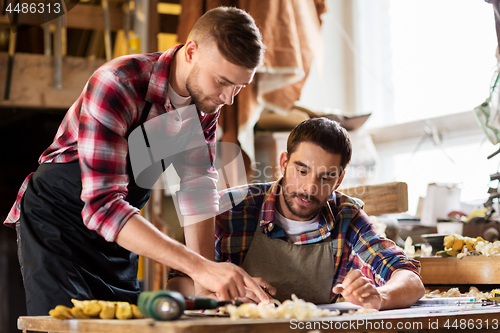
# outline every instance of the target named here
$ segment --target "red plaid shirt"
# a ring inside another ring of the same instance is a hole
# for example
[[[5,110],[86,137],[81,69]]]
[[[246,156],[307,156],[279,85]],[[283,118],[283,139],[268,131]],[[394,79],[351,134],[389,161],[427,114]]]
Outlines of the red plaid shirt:
[[[53,142],[39,159],[39,163],[67,163],[78,159],[82,172],[82,189],[81,198],[84,203],[82,214],[83,221],[88,228],[96,231],[108,241],[113,241],[127,220],[140,211],[125,201],[129,179],[126,166],[126,158],[128,151],[127,136],[139,123],[146,101],[153,103],[147,120],[168,112],[175,112],[182,121],[169,123],[165,131],[166,136],[180,135],[187,132],[191,126],[189,119],[182,118],[172,105],[168,96],[168,80],[170,64],[180,45],[166,51],[149,54],[124,56],[113,60],[100,67],[88,81],[80,96],[68,111],[59,128]],[[183,215],[193,215],[205,212],[214,212],[218,210],[218,197],[216,189],[217,173],[213,165],[207,174],[206,166],[202,171],[203,162],[196,165],[198,161],[206,161],[207,156],[195,155],[196,151],[184,156],[185,165],[176,165],[176,170],[181,180],[181,190],[177,193],[180,210]],[[206,142],[210,144],[215,142],[216,123],[219,113],[211,115],[198,112],[200,122],[204,132]],[[17,195],[17,199],[3,224],[13,227],[20,217],[21,201],[32,173],[24,181]],[[200,201],[200,193],[204,194],[205,201]],[[216,157],[211,155],[211,162]]]

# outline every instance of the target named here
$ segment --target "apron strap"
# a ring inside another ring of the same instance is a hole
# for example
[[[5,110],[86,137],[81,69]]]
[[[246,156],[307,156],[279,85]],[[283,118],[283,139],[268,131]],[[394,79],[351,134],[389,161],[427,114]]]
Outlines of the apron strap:
[[[152,104],[151,102],[147,101],[143,109],[140,121],[141,126],[145,121],[146,121],[150,111]]]

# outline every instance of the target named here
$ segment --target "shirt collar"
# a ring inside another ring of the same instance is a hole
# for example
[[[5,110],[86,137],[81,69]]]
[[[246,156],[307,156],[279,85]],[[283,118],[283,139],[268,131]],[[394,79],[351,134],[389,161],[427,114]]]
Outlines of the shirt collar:
[[[260,226],[263,227],[266,234],[272,232],[275,227],[274,222],[275,209],[282,178],[281,178],[271,186],[266,193],[264,199],[259,215]],[[321,218],[319,222],[320,227],[318,230],[309,232],[302,235],[293,243],[297,244],[302,244],[316,242],[326,238],[330,236],[330,231],[333,228],[335,220],[329,201],[327,201],[326,205],[320,210]],[[331,197],[334,198],[335,194]]]
[[[154,66],[152,71],[151,76],[148,87],[146,98],[149,102],[157,104],[165,105],[167,101],[168,93],[168,79],[170,70],[170,66],[176,51],[180,49],[184,45],[178,45],[169,49],[162,54]]]

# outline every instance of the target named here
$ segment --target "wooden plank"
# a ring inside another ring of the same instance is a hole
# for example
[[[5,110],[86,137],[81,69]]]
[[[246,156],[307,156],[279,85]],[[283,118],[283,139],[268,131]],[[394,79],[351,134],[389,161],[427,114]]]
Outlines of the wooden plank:
[[[500,313],[500,309],[496,308],[483,309],[479,308],[463,311],[425,312],[409,311],[405,308],[398,313],[398,310],[369,314],[316,318],[303,320],[275,319],[246,319],[232,320],[228,318],[216,318],[183,317],[179,320],[162,322],[149,320],[110,320],[88,319],[58,320],[48,317],[19,317],[18,322],[18,328],[22,330],[43,331],[56,333],[69,332],[73,333],[92,332],[129,333],[127,332],[156,333],[209,333],[232,332],[262,333],[267,332],[277,333],[286,332],[296,329],[300,332],[307,332],[315,330],[325,332],[388,332],[405,331],[426,332],[432,328],[432,332],[448,332],[449,327],[456,321],[460,323],[475,323],[474,327],[467,326],[470,328],[485,329],[488,322],[488,328],[498,329],[498,320]],[[487,330],[483,332],[497,332]]]
[[[63,89],[55,89],[53,86],[53,64],[52,57],[48,57],[38,54],[17,53],[14,64],[11,91],[9,100],[4,100],[2,95],[0,98],[0,107],[55,108],[60,108],[67,109],[72,105],[81,93],[87,81],[94,71],[105,62],[104,59],[89,60],[84,58],[70,57],[63,58]],[[0,52],[0,78],[6,77],[8,55],[4,52]],[[5,84],[5,80],[0,79],[0,91],[4,91]]]
[[[86,51],[85,57],[86,56],[88,60],[89,59],[103,58],[105,54],[104,35],[104,31],[98,30],[94,30],[96,31],[91,31],[90,37]]]
[[[192,317],[184,316],[180,319],[175,321],[155,321],[151,319],[117,320],[85,319],[58,320],[48,316],[38,316],[36,317],[20,317],[18,320],[18,329],[23,330],[58,332],[74,332],[118,333],[139,332],[143,333],[156,332],[221,332],[231,329],[235,331],[243,329],[248,332],[259,332],[263,329],[268,332],[289,332],[289,320],[285,319],[269,320],[271,319],[242,319],[234,321],[226,317]]]
[[[149,8],[148,22],[147,26],[148,32],[148,50],[145,52],[158,52],[158,34],[160,31],[160,21],[159,15],[157,10],[158,6],[158,0],[149,0],[148,8]]]
[[[163,3],[162,1],[158,1],[157,10],[158,13],[163,14],[180,15],[182,11],[182,6],[179,4]]]
[[[103,8],[99,5],[81,5],[79,4],[67,13],[68,28],[96,30],[103,30],[105,29]],[[110,30],[115,31],[123,29],[123,20],[124,20],[122,8],[115,8],[109,7],[110,15]]]
[[[369,215],[379,215],[406,212],[408,209],[408,193],[407,184],[403,182],[394,182],[390,183],[375,185],[360,186],[352,188],[343,189],[339,189],[339,191],[349,196],[361,199],[365,204],[364,211]]]
[[[162,208],[163,190],[159,188],[154,188],[151,193],[150,203],[152,203],[151,208],[151,223],[162,232],[167,235],[171,236],[168,231],[167,225],[162,218]],[[154,261],[152,267],[152,272],[151,272],[153,280],[152,283],[152,290],[166,289],[167,280],[168,274],[168,269],[169,268],[158,262]]]
[[[103,8],[99,5],[91,5],[77,4],[76,6],[66,13],[67,24],[67,28],[95,30],[104,30],[104,13]],[[121,7],[119,8],[110,8],[110,27],[111,31],[117,31],[123,28],[123,11]],[[19,18],[19,24],[34,25],[39,25],[40,23],[38,19],[35,15],[21,15]],[[8,15],[0,15],[0,23],[10,24]]]
[[[58,320],[48,316],[41,316],[39,317],[19,317],[18,322],[18,328],[21,330],[26,330],[50,332],[84,332],[107,333],[132,333],[136,332],[147,333],[152,332],[151,328],[154,323],[153,319],[114,320],[91,319],[83,320],[79,319],[65,320]]]
[[[479,285],[480,284],[500,284],[500,256],[471,256],[460,259],[453,257],[444,258],[438,257],[424,257],[416,259],[421,262],[421,276],[424,284],[456,285],[463,284]]]

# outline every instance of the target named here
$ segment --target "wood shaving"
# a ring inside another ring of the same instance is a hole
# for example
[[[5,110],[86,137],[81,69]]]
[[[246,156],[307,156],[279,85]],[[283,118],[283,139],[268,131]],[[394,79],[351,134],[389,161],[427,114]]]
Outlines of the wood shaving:
[[[310,318],[333,316],[338,316],[341,312],[318,308],[315,304],[300,299],[292,293],[291,300],[287,300],[282,303],[276,300],[273,300],[269,303],[262,302],[258,304],[248,303],[241,305],[237,307],[233,305],[227,305],[226,309],[232,319],[247,318],[256,319],[260,318],[269,319],[295,319],[302,320]]]
[[[360,309],[354,310],[350,310],[348,311],[350,312],[342,314],[345,316],[346,315],[350,315],[367,314],[375,313],[379,312],[377,309],[361,308]]]
[[[450,297],[475,297],[476,300],[489,299],[493,297],[494,291],[499,291],[496,289],[494,289],[489,292],[483,292],[479,291],[477,287],[471,286],[468,292],[464,293],[460,293],[459,288],[451,288],[446,291],[441,291],[438,289],[431,291],[427,289],[424,297],[427,298]]]
[[[485,242],[478,242],[476,246],[475,250],[483,255],[488,256],[500,255],[500,241],[497,241],[493,243]]]

